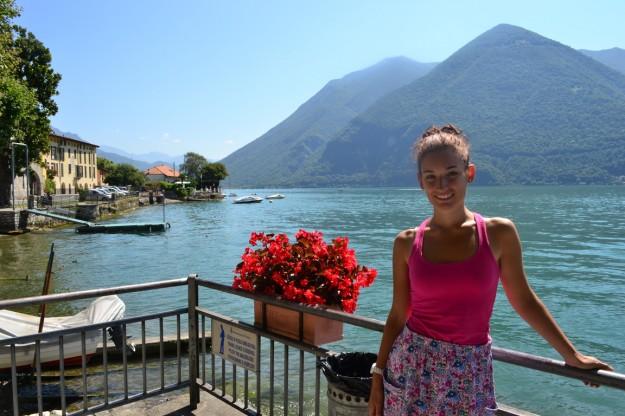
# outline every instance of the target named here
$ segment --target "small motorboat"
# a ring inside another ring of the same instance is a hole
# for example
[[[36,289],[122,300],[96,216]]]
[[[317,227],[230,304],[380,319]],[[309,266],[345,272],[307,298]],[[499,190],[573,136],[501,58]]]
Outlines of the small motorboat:
[[[276,194],[274,194],[266,196],[265,199],[269,200],[280,199],[284,199],[285,197],[285,195],[278,193]]]
[[[72,316],[54,317],[45,317],[42,333],[117,320],[123,318],[125,310],[125,305],[119,297],[113,295],[96,298],[87,308]],[[8,310],[0,310],[0,340],[4,341],[16,337],[38,334],[40,317]],[[82,361],[82,351],[81,332],[63,335],[64,366],[80,365]],[[58,337],[43,339],[40,343],[40,361],[43,368],[57,368],[60,360]],[[16,366],[18,371],[27,371],[33,366],[35,357],[35,342],[23,344],[15,344],[15,350]],[[91,330],[85,332],[85,346],[86,360],[96,353],[98,343],[102,341],[102,330]],[[0,345],[0,373],[11,372],[11,350],[9,344]],[[124,347],[125,341],[120,337],[121,329],[118,325],[107,330],[118,347]]]
[[[258,196],[252,195],[246,195],[248,196],[243,196],[235,199],[233,202],[235,204],[259,203],[262,202],[263,198]]]

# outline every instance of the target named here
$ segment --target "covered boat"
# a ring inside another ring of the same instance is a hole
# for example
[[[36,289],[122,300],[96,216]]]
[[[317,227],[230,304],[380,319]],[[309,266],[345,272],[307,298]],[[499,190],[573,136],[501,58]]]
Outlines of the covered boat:
[[[285,195],[278,193],[276,194],[274,194],[266,196],[265,198],[269,200],[278,199],[284,199],[285,197]]]
[[[113,295],[96,298],[87,308],[72,316],[56,317],[45,317],[42,333],[47,332],[112,321],[123,318],[125,310],[125,305],[119,297]],[[16,337],[38,334],[40,317],[8,310],[0,310],[0,342]],[[68,366],[81,364],[82,358],[81,333],[76,333],[63,335],[64,364]],[[54,367],[59,365],[59,340],[57,336],[52,338],[44,339],[40,343],[40,359],[42,367]],[[16,358],[16,365],[19,370],[29,369],[33,365],[35,356],[35,342],[15,345]],[[85,347],[86,357],[90,358],[96,351],[98,342],[102,340],[102,330],[97,330],[85,331]],[[0,372],[11,372],[11,361],[10,344],[0,345]],[[120,331],[110,331],[116,334]]]
[[[247,195],[249,196],[244,196],[237,198],[232,203],[239,204],[254,203],[258,203],[262,202],[263,198],[253,195]]]

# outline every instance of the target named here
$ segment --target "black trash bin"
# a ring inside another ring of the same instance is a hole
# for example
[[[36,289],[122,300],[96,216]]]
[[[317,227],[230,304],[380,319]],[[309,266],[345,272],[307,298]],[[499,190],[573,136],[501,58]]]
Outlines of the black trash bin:
[[[371,385],[370,367],[377,359],[377,354],[360,352],[349,352],[332,355],[320,361],[321,368],[328,382],[328,416],[352,416],[367,415],[368,401]]]

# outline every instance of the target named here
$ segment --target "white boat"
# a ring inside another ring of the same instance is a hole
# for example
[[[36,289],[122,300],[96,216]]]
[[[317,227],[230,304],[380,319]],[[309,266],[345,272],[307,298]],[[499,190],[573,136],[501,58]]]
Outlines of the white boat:
[[[125,305],[119,297],[112,295],[98,298],[91,303],[87,308],[72,316],[54,317],[45,317],[42,333],[46,332],[117,320],[123,318],[125,310]],[[37,334],[40,320],[38,316],[25,314],[8,310],[0,310],[0,340],[6,340],[11,338]],[[66,366],[78,365],[82,364],[82,352],[81,333],[63,335],[64,362]],[[40,342],[40,360],[42,367],[56,367],[59,363],[59,337],[45,339]],[[35,342],[23,344],[16,344],[15,349],[16,367],[22,370],[31,368],[34,362],[35,354]],[[94,355],[98,345],[102,340],[102,330],[85,331],[85,350],[87,359]],[[11,371],[11,360],[10,345],[1,345],[0,350],[0,373]]]
[[[253,195],[246,195],[248,196],[243,196],[235,199],[233,202],[235,204],[257,203],[258,203],[262,202],[263,198]]]
[[[285,197],[285,195],[277,193],[278,194],[273,194],[265,197],[265,199],[271,200],[274,199],[284,199]]]

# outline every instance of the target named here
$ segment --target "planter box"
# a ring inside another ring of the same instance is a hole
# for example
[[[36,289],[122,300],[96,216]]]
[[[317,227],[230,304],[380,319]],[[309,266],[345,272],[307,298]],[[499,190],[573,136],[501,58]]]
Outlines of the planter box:
[[[303,342],[318,346],[324,344],[337,341],[343,339],[343,322],[304,313]],[[296,340],[300,340],[299,316],[299,312],[278,306],[266,304],[266,311],[267,321],[265,327],[268,331]],[[256,326],[263,327],[262,301],[254,301],[254,321]]]

